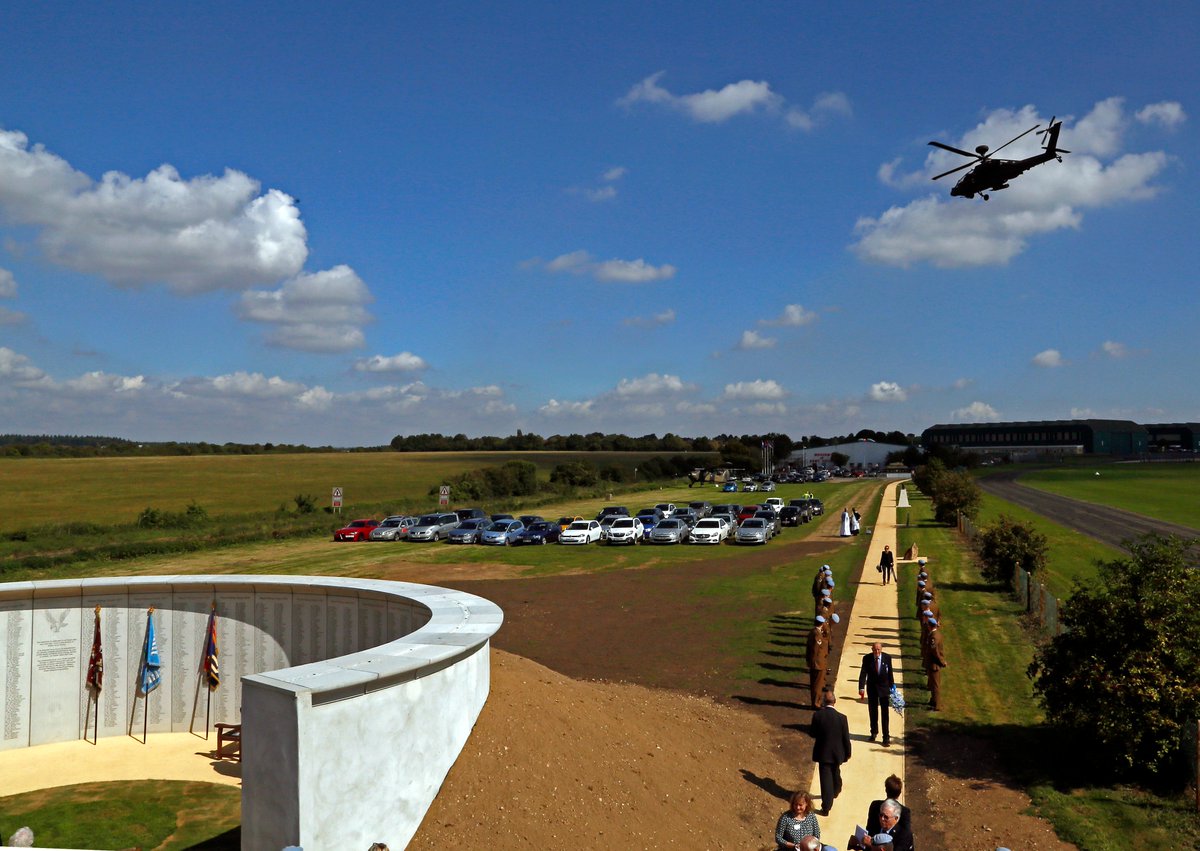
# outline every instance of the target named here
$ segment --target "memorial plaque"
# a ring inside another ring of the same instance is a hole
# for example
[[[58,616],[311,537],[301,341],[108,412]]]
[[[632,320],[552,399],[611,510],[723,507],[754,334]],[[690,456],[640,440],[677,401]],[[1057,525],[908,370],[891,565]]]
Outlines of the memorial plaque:
[[[81,601],[82,625],[80,688],[80,721],[87,726],[86,736],[90,739],[94,729],[99,737],[127,734],[129,728],[128,703],[130,688],[127,668],[129,656],[128,647],[129,632],[128,627],[127,593],[94,596],[84,596]],[[93,696],[82,684],[86,677],[93,633],[94,607],[101,606],[101,641],[104,663],[104,672],[101,691],[93,703]]]
[[[170,663],[172,671],[170,698],[170,718],[172,732],[203,731],[206,727],[207,688],[202,681],[201,673],[208,620],[213,598],[213,590],[189,591],[173,593],[171,625],[171,650]]]
[[[255,593],[255,615],[254,622],[256,627],[254,656],[252,673],[261,673],[289,667],[292,656],[293,621],[292,614],[292,595],[290,591],[261,591]]]
[[[173,598],[169,588],[159,592],[130,593],[128,599],[128,646],[130,651],[126,669],[129,676],[127,691],[131,702],[130,709],[129,732],[140,738],[143,728],[152,733],[171,731],[171,689],[174,672],[172,668],[172,614],[170,607]],[[142,663],[146,654],[147,611],[152,605],[155,609],[153,617],[160,661],[161,682],[147,696],[141,693]]]
[[[322,594],[295,592],[293,596],[293,666],[328,659],[326,648],[326,596]]]
[[[327,658],[334,658],[358,651],[358,597],[330,594],[327,599],[328,633],[327,646],[328,654]]]
[[[0,663],[3,667],[0,682],[0,750],[29,746],[29,725],[31,706],[32,624],[33,620],[32,597],[0,603]]]
[[[241,677],[252,673],[251,664],[253,649],[253,628],[254,592],[248,591],[220,591],[218,597],[218,630],[220,685],[212,695],[212,723],[240,723],[241,689]]]
[[[420,611],[410,604],[405,602],[389,600],[387,604],[388,622],[388,635],[387,640],[391,641],[405,636],[415,631],[427,621],[427,617],[418,617],[424,610]]]
[[[35,598],[31,615],[33,629],[31,659],[32,663],[30,745],[70,740],[77,737],[81,724],[79,716],[79,687],[82,677],[80,672],[82,615],[79,596]],[[90,645],[92,620],[88,619]]]
[[[358,615],[359,629],[359,650],[365,650],[376,647],[387,642],[387,604],[385,599],[360,598]]]

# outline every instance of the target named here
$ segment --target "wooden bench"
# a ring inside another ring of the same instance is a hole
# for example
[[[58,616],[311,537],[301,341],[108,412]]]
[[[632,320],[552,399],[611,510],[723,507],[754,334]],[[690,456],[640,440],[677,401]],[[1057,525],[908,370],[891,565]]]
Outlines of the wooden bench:
[[[231,724],[217,723],[215,727],[217,732],[217,744],[216,755],[218,759],[230,757],[240,762],[241,758],[241,738],[242,726],[238,724]]]

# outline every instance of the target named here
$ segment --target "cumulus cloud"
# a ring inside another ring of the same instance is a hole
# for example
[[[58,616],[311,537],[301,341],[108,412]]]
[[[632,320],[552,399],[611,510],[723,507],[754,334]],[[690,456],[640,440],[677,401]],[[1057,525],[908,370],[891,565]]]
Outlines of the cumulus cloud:
[[[420,371],[426,369],[428,365],[424,359],[408,351],[403,351],[398,354],[390,356],[375,355],[368,358],[360,359],[355,363],[355,369],[361,372],[380,373]]]
[[[1165,101],[1145,106],[1135,114],[1136,119],[1143,124],[1158,124],[1168,128],[1173,128],[1186,121],[1186,115],[1182,107],[1178,102]]]
[[[47,377],[43,371],[32,364],[29,358],[9,348],[0,346],[0,383],[21,386],[35,385],[43,382]]]
[[[673,323],[677,317],[674,309],[669,308],[661,312],[647,317],[630,317],[623,320],[624,325],[635,327],[654,327],[666,325]]]
[[[723,398],[730,400],[778,400],[784,398],[787,394],[783,387],[774,380],[768,380],[756,379],[755,381],[731,383],[725,385]]]
[[[617,198],[617,189],[613,186],[609,185],[598,188],[590,188],[585,191],[585,195],[590,201],[597,202],[601,202],[611,200]]]
[[[642,283],[670,279],[676,274],[677,268],[669,264],[654,267],[643,259],[629,260],[613,259],[605,261],[598,261],[586,250],[580,250],[561,255],[549,261],[530,260],[524,266],[539,266],[549,273],[567,273],[579,276],[588,275],[599,281],[627,283]]]
[[[1047,349],[1037,354],[1033,357],[1031,362],[1036,366],[1044,368],[1056,368],[1064,365],[1065,362],[1060,352],[1055,349]]]
[[[684,390],[685,386],[680,377],[667,374],[650,373],[644,376],[633,379],[620,379],[615,392],[620,397],[660,395],[668,393],[677,393]]]
[[[628,168],[624,166],[615,166],[606,170],[601,176],[601,180],[605,182],[612,182],[617,181],[624,177],[628,172]]]
[[[360,326],[370,321],[371,317],[365,306],[374,300],[366,285],[349,266],[340,265],[326,271],[301,274],[285,282],[277,290],[244,292],[236,309],[241,318],[274,326],[268,336],[268,342],[282,347],[314,352],[339,352],[361,347],[365,339]]]
[[[198,377],[187,379],[176,384],[172,389],[183,394],[193,396],[236,397],[266,399],[278,399],[298,396],[308,389],[303,384],[286,380],[278,376],[268,377],[258,372],[237,371],[237,372],[206,378]]]
[[[881,381],[872,385],[869,391],[869,398],[874,401],[881,402],[903,402],[907,400],[907,393],[901,386],[893,382]]]
[[[958,378],[952,382],[952,387],[957,390],[965,389],[973,384],[975,380],[968,378]]]
[[[807,110],[787,103],[785,98],[773,91],[769,83],[747,79],[728,84],[719,89],[710,89],[700,92],[680,95],[674,94],[659,83],[666,71],[661,71],[647,77],[635,85],[616,103],[620,106],[628,108],[638,103],[658,104],[685,114],[697,123],[721,123],[740,115],[758,113],[781,115],[789,126],[808,131],[813,129],[829,116],[851,114],[850,101],[843,92],[821,93]]]
[[[800,304],[787,304],[780,316],[773,319],[760,320],[759,325],[766,326],[795,327],[810,324],[817,319],[817,313],[804,309]]]
[[[1052,162],[1036,167],[1012,182],[1011,188],[995,194],[989,203],[973,203],[941,191],[901,206],[894,206],[877,217],[862,216],[856,224],[854,251],[867,262],[907,267],[920,262],[948,268],[1004,264],[1026,249],[1030,238],[1063,229],[1080,228],[1085,209],[1151,199],[1160,189],[1153,183],[1170,162],[1164,152],[1119,153],[1127,123],[1119,97],[1101,101],[1071,128],[1065,118],[1061,144],[1073,151],[1062,163]],[[1018,110],[997,110],[953,145],[969,151],[979,144],[1000,145],[1036,124],[1049,124],[1031,105]],[[929,152],[923,170],[903,175],[895,161],[880,168],[881,180],[903,190],[964,162],[963,158],[941,150]],[[1028,134],[1004,150],[1002,157],[1020,159],[1040,152],[1039,134]]]
[[[0,131],[0,212],[10,222],[35,228],[40,248],[51,262],[85,273],[99,275],[122,287],[162,282],[178,293],[196,293],[220,289],[240,289],[297,274],[307,258],[306,232],[294,199],[277,189],[262,191],[259,183],[244,173],[229,168],[220,176],[206,175],[185,180],[172,165],[163,164],[140,179],[112,170],[96,181],[17,131]]]
[[[981,401],[974,401],[970,405],[951,411],[951,417],[955,420],[965,422],[979,422],[998,421],[1001,415],[990,405]]]
[[[538,412],[544,415],[552,417],[576,415],[585,415],[590,413],[594,404],[593,400],[578,401],[580,402],[562,401],[551,398],[547,403],[538,408]]]
[[[777,338],[765,337],[753,330],[746,330],[743,333],[737,345],[738,349],[746,350],[765,349],[776,347],[777,342]]]
[[[0,298],[14,298],[17,296],[18,288],[15,277],[12,272],[6,269],[0,268]]]
[[[1102,345],[1102,349],[1105,354],[1114,359],[1122,359],[1128,356],[1130,353],[1126,345],[1122,343],[1113,341],[1105,341]]]

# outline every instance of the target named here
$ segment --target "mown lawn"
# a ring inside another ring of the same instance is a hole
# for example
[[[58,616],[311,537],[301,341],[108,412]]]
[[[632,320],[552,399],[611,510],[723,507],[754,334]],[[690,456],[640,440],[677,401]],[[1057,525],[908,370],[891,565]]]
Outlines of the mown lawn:
[[[1088,502],[1117,508],[1200,530],[1200,463],[1160,463],[1113,463],[1102,467],[1068,467],[1038,470],[1021,476],[1019,481],[1023,484],[1053,493]]]
[[[1043,714],[1032,696],[1032,684],[1025,673],[1039,637],[1022,622],[1022,611],[1006,588],[983,579],[974,554],[954,530],[933,524],[930,501],[911,487],[912,526],[900,532],[919,545],[921,554],[929,557],[930,573],[937,583],[949,665],[941,680],[946,710],[935,715],[927,711],[928,694],[920,667],[919,630],[914,609],[903,619],[901,636],[910,725],[937,733],[944,731],[980,737],[992,742],[1009,772],[1029,793],[1039,814],[1051,822],[1061,837],[1089,851],[1148,851],[1161,848],[1200,848],[1200,825],[1191,796],[1161,797],[1139,789],[1091,786],[1072,772],[1075,760],[1058,746],[1052,730],[1042,724]],[[900,570],[900,593],[902,602],[915,599],[915,571]]]

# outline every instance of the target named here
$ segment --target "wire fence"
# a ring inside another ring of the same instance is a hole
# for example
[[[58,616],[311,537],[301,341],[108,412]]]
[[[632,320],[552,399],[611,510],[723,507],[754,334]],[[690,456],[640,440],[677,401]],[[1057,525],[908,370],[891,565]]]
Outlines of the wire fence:
[[[1062,602],[1050,592],[1047,587],[1022,568],[1016,566],[1012,581],[1012,588],[1017,598],[1024,606],[1028,615],[1036,617],[1046,634],[1053,636],[1066,631],[1058,618]],[[977,533],[976,524],[969,518],[961,514],[958,518],[958,531],[972,541]]]

